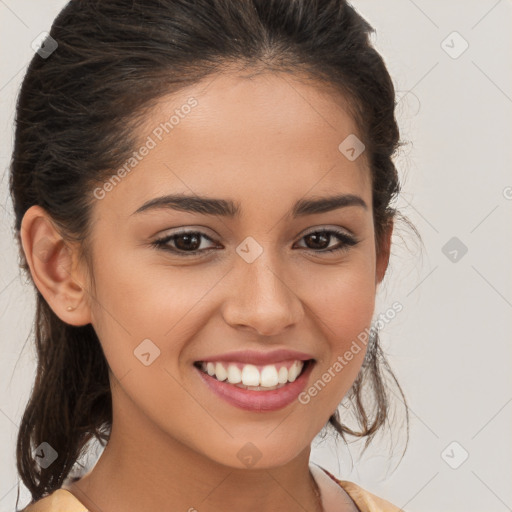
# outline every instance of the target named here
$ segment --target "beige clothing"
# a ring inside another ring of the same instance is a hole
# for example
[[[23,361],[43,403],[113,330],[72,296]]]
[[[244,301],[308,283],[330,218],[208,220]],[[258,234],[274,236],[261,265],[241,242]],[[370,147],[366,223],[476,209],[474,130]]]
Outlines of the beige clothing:
[[[361,512],[404,512],[397,507],[385,500],[370,493],[358,485],[349,481],[339,480],[326,470],[322,468],[325,473],[329,476],[345,490],[355,503]],[[62,488],[57,490],[33,504],[25,508],[22,512],[89,512],[86,508],[72,493]]]

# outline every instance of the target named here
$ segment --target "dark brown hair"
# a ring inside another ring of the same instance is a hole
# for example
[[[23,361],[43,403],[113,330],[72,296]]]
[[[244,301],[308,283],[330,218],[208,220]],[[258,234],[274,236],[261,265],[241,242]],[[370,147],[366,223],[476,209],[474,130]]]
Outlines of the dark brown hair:
[[[90,214],[95,200],[91,192],[130,156],[137,144],[135,132],[145,113],[161,96],[177,91],[233,65],[259,72],[270,71],[307,75],[341,92],[353,108],[353,115],[366,146],[365,154],[371,171],[376,244],[378,251],[384,235],[398,212],[390,206],[399,191],[399,179],[392,158],[400,143],[395,113],[395,90],[383,60],[369,41],[373,28],[344,0],[71,0],[56,18],[49,33],[59,46],[47,59],[35,53],[24,78],[17,103],[15,140],[11,166],[10,187],[15,213],[15,228],[20,249],[20,267],[31,276],[21,245],[19,231],[24,214],[31,205],[39,205],[49,213],[66,240],[78,242],[84,258],[89,261]],[[20,425],[17,441],[17,468],[34,501],[60,487],[91,438],[108,441],[112,410],[107,362],[92,324],[77,328],[60,321],[34,285],[37,298],[35,334],[38,362],[36,379]],[[328,422],[345,440],[345,436],[366,437],[366,445],[389,417],[389,391],[385,377],[402,392],[387,363],[375,335],[370,342],[364,363],[346,398],[353,408],[358,429],[342,424],[337,411]],[[41,442],[48,442],[59,455],[47,469],[41,469],[31,453]]]

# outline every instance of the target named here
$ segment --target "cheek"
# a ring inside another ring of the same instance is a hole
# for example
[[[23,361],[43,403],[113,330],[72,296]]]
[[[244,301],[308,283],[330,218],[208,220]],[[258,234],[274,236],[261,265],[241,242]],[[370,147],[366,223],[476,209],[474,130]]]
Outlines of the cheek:
[[[305,295],[309,298],[308,307],[320,332],[318,336],[322,339],[322,356],[319,360],[311,381],[312,385],[302,397],[302,404],[310,403],[320,414],[326,411],[332,414],[354,382],[360,370],[366,352],[369,330],[375,307],[375,268],[371,266],[371,257],[368,265],[363,260],[360,265],[354,265],[351,269],[340,267],[328,275],[318,275],[313,289]]]
[[[374,312],[376,287],[375,282],[375,260],[369,253],[346,265],[334,266],[328,271],[317,272],[310,290],[304,292],[303,296],[307,297],[308,305],[313,311],[318,319],[318,325],[322,329],[332,351],[342,350],[345,344],[354,338],[370,324]]]
[[[93,324],[104,349],[105,355],[114,373],[118,378],[129,371],[139,368],[142,362],[138,356],[139,352],[146,353],[147,348],[156,366],[176,367],[181,352],[194,333],[200,330],[205,318],[204,310],[208,302],[208,292],[212,290],[219,281],[219,274],[205,272],[199,273],[194,268],[168,269],[147,265],[122,257],[122,254],[110,254],[108,258],[104,255],[103,261],[117,262],[96,267],[95,277],[96,285],[95,298],[92,302],[93,316]]]

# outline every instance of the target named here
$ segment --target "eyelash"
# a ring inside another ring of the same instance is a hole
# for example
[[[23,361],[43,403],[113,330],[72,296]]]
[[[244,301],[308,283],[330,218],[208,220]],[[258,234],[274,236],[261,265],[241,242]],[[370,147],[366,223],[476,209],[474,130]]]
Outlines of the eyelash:
[[[169,242],[185,235],[197,235],[210,241],[213,242],[211,238],[205,234],[199,231],[183,231],[156,240],[151,243],[153,247],[164,250],[186,257],[195,255],[213,250],[215,248],[201,249],[193,251],[184,251],[173,248],[168,245]],[[341,246],[329,249],[317,250],[305,248],[315,253],[334,253],[343,251],[347,251],[351,247],[356,245],[360,242],[356,238],[341,231],[330,229],[320,229],[306,234],[300,240],[311,235],[319,235],[321,234],[334,235],[339,239],[342,245]]]

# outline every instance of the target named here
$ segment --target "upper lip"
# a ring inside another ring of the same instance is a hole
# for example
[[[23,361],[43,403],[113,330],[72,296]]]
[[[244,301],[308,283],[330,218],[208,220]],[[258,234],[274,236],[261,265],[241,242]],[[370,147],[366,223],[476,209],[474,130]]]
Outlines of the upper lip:
[[[264,352],[251,350],[237,351],[230,352],[213,356],[206,357],[198,360],[199,361],[210,362],[238,362],[248,364],[260,365],[271,364],[287,360],[300,360],[304,361],[314,359],[310,354],[286,349],[272,350],[274,351]]]

